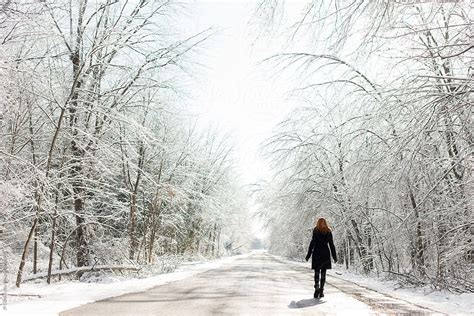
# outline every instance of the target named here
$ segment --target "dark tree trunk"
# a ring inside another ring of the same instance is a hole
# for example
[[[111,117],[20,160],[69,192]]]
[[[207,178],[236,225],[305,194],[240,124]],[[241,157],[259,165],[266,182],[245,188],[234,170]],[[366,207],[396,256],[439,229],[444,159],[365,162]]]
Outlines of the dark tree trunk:
[[[52,229],[51,240],[49,258],[48,266],[47,283],[50,284],[51,282],[51,278],[53,259],[54,249],[56,236],[57,222],[58,213],[57,215],[57,209],[56,209],[52,219]]]
[[[29,246],[32,239],[38,222],[38,218],[35,218],[34,222],[33,223],[24,246],[21,259],[20,264],[17,275],[16,284],[17,287],[20,287],[23,272],[25,264],[26,264],[26,259],[28,255]]]
[[[38,249],[37,240],[38,238],[37,233],[38,229],[38,225],[36,225],[34,230],[34,234],[33,238],[34,242],[33,251],[33,273],[36,274],[37,272],[37,261]]]
[[[425,255],[424,254],[425,252],[422,232],[422,228],[420,214],[417,203],[416,202],[411,184],[409,182],[408,186],[409,190],[409,196],[412,207],[414,212],[416,224],[415,248],[414,259],[416,270],[422,274],[426,273],[425,272],[425,263],[424,259]]]
[[[79,267],[88,265],[88,252],[87,227],[85,217],[85,210],[84,206],[85,202],[85,190],[83,180],[83,165],[84,151],[79,143],[80,138],[78,128],[78,116],[80,115],[77,111],[79,107],[79,94],[82,87],[81,69],[83,64],[81,60],[81,50],[83,31],[83,18],[86,4],[82,1],[80,2],[77,26],[77,31],[75,45],[74,49],[71,53],[71,58],[73,69],[73,80],[72,93],[69,106],[71,137],[70,147],[72,156],[70,171],[70,175],[72,182],[72,186],[74,197],[74,211],[77,230],[76,228],[77,266]]]
[[[130,213],[129,234],[130,242],[129,255],[129,259],[133,261],[135,257],[135,253],[138,247],[138,239],[136,229],[137,231],[137,214],[136,197],[136,193],[134,192],[133,191],[130,197]]]

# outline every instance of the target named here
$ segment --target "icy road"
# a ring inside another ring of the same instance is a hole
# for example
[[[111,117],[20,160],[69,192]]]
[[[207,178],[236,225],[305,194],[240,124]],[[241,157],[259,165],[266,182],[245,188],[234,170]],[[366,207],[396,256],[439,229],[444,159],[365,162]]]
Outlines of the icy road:
[[[59,315],[106,315],[110,316],[127,315],[329,315],[431,315],[440,314],[388,296],[360,287],[353,283],[328,275],[325,291],[325,298],[317,300],[312,298],[313,290],[313,275],[311,269],[277,259],[266,253],[255,253],[250,256],[238,259],[219,268],[202,273],[186,279],[155,287],[147,291],[119,296],[89,304],[63,312]]]

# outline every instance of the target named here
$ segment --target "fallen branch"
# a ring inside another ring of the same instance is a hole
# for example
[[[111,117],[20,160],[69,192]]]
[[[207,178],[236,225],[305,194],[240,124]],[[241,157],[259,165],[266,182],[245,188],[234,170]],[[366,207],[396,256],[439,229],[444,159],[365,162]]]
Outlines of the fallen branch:
[[[63,275],[74,274],[80,272],[88,271],[115,270],[126,270],[137,271],[141,269],[134,266],[125,266],[121,265],[117,266],[101,265],[92,266],[73,268],[62,270],[51,271],[51,276],[59,275]],[[38,273],[24,278],[23,281],[27,281],[47,277],[49,273],[45,272],[43,273]]]
[[[11,294],[7,293],[6,295],[10,296],[27,297],[36,297],[41,298],[41,295],[35,294]],[[4,293],[0,293],[0,295],[4,295]]]
[[[383,271],[383,272],[395,275],[404,280],[405,280],[405,282],[409,284],[418,286],[427,284],[427,282],[419,279],[413,275],[411,274],[405,274],[399,273],[392,271]]]

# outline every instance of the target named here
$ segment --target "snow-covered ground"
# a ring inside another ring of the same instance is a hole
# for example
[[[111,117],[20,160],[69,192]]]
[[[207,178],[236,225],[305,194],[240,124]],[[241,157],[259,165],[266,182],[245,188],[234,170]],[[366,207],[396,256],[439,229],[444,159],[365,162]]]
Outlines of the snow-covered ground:
[[[359,285],[396,298],[441,312],[451,315],[474,315],[474,293],[468,293],[458,294],[445,291],[435,291],[428,287],[418,288],[401,288],[399,284],[395,281],[389,281],[377,279],[360,275],[348,271],[344,268],[339,266],[328,272],[328,274],[345,280],[353,282]]]
[[[208,262],[192,262],[183,264],[174,272],[141,279],[121,279],[117,277],[109,277],[101,278],[98,283],[89,283],[74,281],[65,281],[48,285],[44,283],[25,283],[20,289],[10,288],[10,294],[23,295],[38,295],[35,297],[11,296],[7,311],[0,311],[0,315],[56,315],[60,312],[95,301],[124,294],[143,291],[159,285],[163,285],[193,277],[200,273],[220,268],[224,268],[235,274],[236,270],[232,266],[239,267],[233,262],[240,258],[245,258],[256,254],[252,253],[224,258]],[[359,316],[370,311],[366,305],[350,295],[328,288],[328,299],[322,304],[316,304],[311,298],[311,284],[307,284],[306,276],[301,276],[301,272],[282,269],[285,267],[274,263],[280,272],[268,275],[268,284],[266,280],[261,280],[263,287],[268,287],[268,291],[260,289],[261,295],[273,296],[271,303],[267,308],[275,308],[274,304],[281,303],[283,309],[290,313],[302,314],[314,311],[334,311],[338,314],[352,315],[356,306]],[[358,285],[401,300],[442,313],[453,315],[474,315],[474,293],[457,294],[441,291],[431,291],[425,288],[401,288],[393,281],[387,281],[366,277],[349,272],[339,265],[335,265],[333,269],[327,273],[333,277],[353,282]],[[309,263],[291,261],[279,257],[271,256],[280,261],[284,261],[290,265],[308,267]],[[244,267],[243,271],[239,276],[241,287],[245,289],[248,285],[245,280],[249,269]],[[288,285],[284,293],[265,293],[283,286],[286,281]],[[290,283],[299,278],[304,278],[305,282]],[[157,291],[165,291],[159,295],[164,296],[167,290],[161,287]],[[254,266],[256,261],[250,261],[246,266]],[[205,297],[205,292],[202,299],[210,299]],[[261,299],[259,304],[266,301]],[[268,271],[262,276],[266,277]],[[275,286],[270,281],[279,285]],[[200,295],[198,290],[195,295]],[[251,308],[259,308],[259,305]],[[179,291],[178,282],[176,286]],[[174,295],[178,293],[169,293]]]
[[[310,316],[319,315],[336,315],[358,316],[373,315],[374,311],[371,306],[331,286],[326,287],[326,297],[322,299],[313,299],[313,279],[309,268],[303,268],[277,260],[264,252],[254,252],[249,256],[224,264],[220,267],[188,278],[153,288],[145,292],[123,295],[83,306],[61,313],[62,316],[111,316],[148,315],[185,316],[231,315],[242,316],[306,315]]]
[[[76,281],[67,281],[55,283],[48,285],[45,283],[25,283],[19,289],[15,287],[11,287],[8,293],[16,296],[9,296],[10,303],[7,306],[7,311],[1,310],[0,315],[33,315],[38,316],[43,315],[47,316],[56,315],[60,312],[69,309],[91,302],[128,293],[143,291],[158,285],[162,285],[171,282],[187,278],[206,271],[218,268],[223,264],[231,262],[236,259],[248,256],[249,254],[236,255],[206,262],[190,262],[182,264],[176,271],[147,278],[140,279],[136,278],[125,280],[115,277],[105,277],[100,279],[98,283],[88,283]]]
[[[424,307],[450,315],[474,315],[474,293],[468,293],[458,294],[447,291],[435,291],[428,287],[416,288],[403,288],[396,281],[379,279],[358,274],[347,270],[341,265],[335,264],[331,270],[328,270],[327,274],[341,279],[353,282],[360,286],[376,291],[383,294],[415,304]],[[309,264],[302,262],[297,262],[279,257],[282,260],[306,267]]]

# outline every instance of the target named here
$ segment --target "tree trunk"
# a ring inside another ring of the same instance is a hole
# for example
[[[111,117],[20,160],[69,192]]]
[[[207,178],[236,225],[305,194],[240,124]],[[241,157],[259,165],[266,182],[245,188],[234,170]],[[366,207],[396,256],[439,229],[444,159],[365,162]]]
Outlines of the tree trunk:
[[[51,240],[49,258],[48,266],[47,279],[47,283],[50,284],[51,282],[51,276],[52,270],[53,258],[55,242],[56,235],[57,217],[58,219],[57,209],[55,209],[55,212],[52,219],[52,227]]]
[[[26,264],[26,259],[28,255],[29,246],[34,234],[34,232],[36,228],[38,220],[38,218],[35,218],[29,233],[26,241],[24,245],[21,259],[20,264],[17,275],[16,284],[17,287],[21,287],[20,286],[22,280],[22,276],[25,264]]]
[[[76,226],[77,267],[86,266],[89,264],[88,255],[87,227],[85,223],[84,205],[85,191],[82,178],[83,174],[83,168],[82,163],[84,156],[84,150],[80,147],[79,140],[78,121],[79,93],[82,86],[81,71],[82,66],[81,53],[83,30],[83,18],[86,5],[84,1],[80,1],[75,45],[74,50],[71,54],[71,58],[73,70],[73,83],[72,92],[69,109],[70,119],[71,139],[70,146],[72,157],[71,161],[70,174],[72,181],[72,186],[74,197],[74,210]]]
[[[38,225],[36,225],[34,230],[33,243],[34,241],[33,248],[33,273],[37,273],[37,252],[38,248],[37,241],[37,230]]]
[[[136,233],[137,227],[137,214],[136,197],[136,193],[134,192],[133,191],[130,197],[130,216],[129,233],[130,245],[129,254],[129,258],[130,260],[134,260],[135,254],[135,252],[138,247],[138,238]]]
[[[424,253],[425,253],[422,233],[422,229],[420,216],[418,206],[416,202],[411,184],[410,185],[410,181],[408,184],[409,194],[410,201],[412,206],[415,218],[416,225],[415,248],[414,260],[416,266],[416,270],[422,274],[425,274],[425,270]]]
[[[1,227],[0,230],[0,236],[2,237],[3,251],[2,255],[3,257],[3,272],[4,276],[3,283],[4,287],[3,288],[3,310],[7,310],[8,280],[8,261],[6,239],[5,232],[5,228]]]

